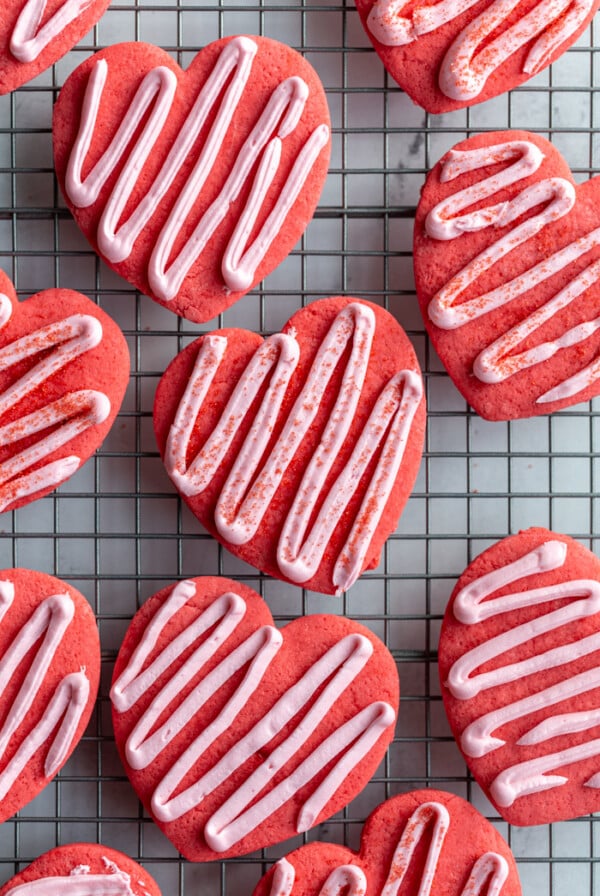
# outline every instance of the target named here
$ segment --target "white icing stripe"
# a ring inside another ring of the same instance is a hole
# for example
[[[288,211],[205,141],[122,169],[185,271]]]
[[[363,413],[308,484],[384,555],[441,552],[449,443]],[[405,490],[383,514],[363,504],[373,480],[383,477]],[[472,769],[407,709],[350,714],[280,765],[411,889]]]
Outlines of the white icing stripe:
[[[299,347],[293,335],[276,335],[261,345],[242,374],[213,432],[188,466],[187,452],[196,421],[227,348],[227,340],[216,335],[204,338],[191,376],[171,427],[165,451],[165,468],[181,492],[189,496],[201,494],[214,477],[247,414],[248,408],[269,376],[267,390],[221,492],[215,511],[215,523],[221,536],[232,544],[246,544],[255,534],[273,498],[319,410],[339,360],[350,343],[351,349],[337,398],[322,436],[307,466],[292,505],[282,526],[276,559],[283,574],[296,583],[308,581],[316,572],[330,539],[373,456],[381,451],[355,522],[334,568],[333,580],[338,592],[349,588],[357,578],[400,467],[414,417],[423,396],[419,374],[406,369],[391,379],[382,391],[348,461],[324,499],[316,519],[308,531],[315,506],[320,500],[330,471],[348,435],[361,396],[375,329],[375,315],[368,306],[353,302],[339,312],[318,351],[307,378],[266,461],[263,455],[278,419],[288,385],[299,359]]]
[[[80,16],[92,4],[94,0],[65,0],[52,16],[42,25],[42,20],[47,4],[47,0],[27,0],[16,22],[10,41],[10,51],[14,57],[23,63],[29,63],[35,61],[52,40],[59,36],[65,28]]]
[[[17,500],[61,483],[79,467],[81,459],[73,454],[32,469],[46,457],[74,439],[87,429],[104,421],[110,413],[110,401],[104,393],[92,390],[79,390],[67,394],[53,402],[0,427],[0,446],[17,445],[22,438],[30,437],[46,430],[51,430],[48,434],[0,463],[0,511],[4,510]],[[96,318],[89,315],[75,314],[61,321],[46,326],[11,343],[0,350],[0,368],[5,370],[39,354],[43,357],[26,373],[8,387],[0,396],[0,417],[6,414],[27,396],[42,388],[47,380],[74,360],[99,344],[102,338],[102,326]]]
[[[12,738],[30,712],[66,630],[72,620],[75,608],[69,594],[50,595],[41,602],[4,652],[0,662],[0,694],[6,693],[17,669],[32,649],[37,645],[35,657],[30,662],[26,676],[11,704],[0,732],[0,758],[5,755]],[[68,675],[60,681],[41,718],[22,741],[0,775],[0,800],[5,797],[32,756],[52,737],[45,760],[44,773],[47,777],[53,776],[64,761],[72,743],[89,695],[89,682],[83,670]],[[0,584],[1,608],[0,622],[14,600],[14,584],[3,580]]]
[[[592,634],[542,652],[533,652],[529,647],[527,658],[475,674],[475,670],[519,646],[532,643],[536,637],[600,613],[600,583],[593,580],[570,580],[543,587],[515,592],[487,600],[489,596],[506,586],[532,575],[560,569],[566,560],[567,544],[557,541],[548,541],[514,561],[475,580],[458,594],[454,606],[454,615],[465,625],[476,625],[490,617],[503,616],[520,609],[568,599],[569,603],[521,624],[513,626],[468,651],[454,663],[449,672],[447,685],[455,699],[469,700],[485,689],[498,687],[564,665],[600,650],[600,633]],[[505,741],[493,736],[494,731],[506,724],[547,708],[548,717],[517,739],[517,747],[536,744],[577,731],[587,730],[599,722],[600,712],[572,713],[552,714],[552,706],[600,687],[600,673],[594,668],[574,675],[564,669],[564,679],[516,701],[508,702],[472,721],[462,732],[461,745],[466,754],[478,758],[504,746]],[[561,776],[547,776],[547,772],[600,754],[600,740],[594,740],[515,764],[498,774],[490,789],[496,804],[507,807],[520,797],[536,793],[564,784],[569,779]],[[504,692],[494,701],[500,704],[505,698]]]
[[[568,214],[575,202],[575,187],[563,178],[546,178],[523,189],[510,200],[462,214],[463,209],[478,203],[534,174],[542,164],[543,156],[539,149],[526,141],[513,141],[504,144],[472,150],[450,151],[442,168],[441,181],[450,181],[465,173],[505,161],[512,162],[507,168],[459,191],[437,205],[428,214],[425,224],[426,233],[434,239],[456,239],[465,233],[479,231],[490,227],[505,228],[526,212],[542,204],[543,209],[516,226],[485,249],[456,274],[432,299],[428,308],[428,315],[434,324],[443,329],[459,328],[494,310],[498,310],[563,270],[600,245],[600,227],[575,240],[527,270],[488,292],[460,301],[465,291],[521,245],[534,238],[543,228]],[[492,384],[503,382],[515,374],[553,358],[560,350],[587,341],[600,327],[600,319],[584,322],[567,330],[552,341],[545,341],[519,352],[519,347],[530,340],[550,320],[562,310],[570,306],[600,279],[600,261],[595,261],[570,279],[569,283],[540,307],[485,348],[474,361],[473,372],[481,382]],[[537,397],[537,404],[571,398],[600,378],[600,361],[596,358],[592,363]]]
[[[427,856],[417,891],[413,896],[429,896],[436,893],[434,889],[440,856],[450,823],[450,818],[447,808],[440,803],[430,802],[419,805],[408,820],[393,856],[385,883],[379,892],[379,896],[397,896],[413,859],[414,852],[423,839],[428,828],[432,829]],[[499,896],[509,873],[508,862],[500,855],[489,851],[478,858],[472,869],[467,882],[461,892],[461,896]],[[357,865],[343,865],[332,871],[317,896],[340,896],[347,889],[347,896],[370,896],[366,875]],[[292,896],[295,879],[295,868],[286,858],[276,863],[269,896]]]
[[[457,101],[475,100],[484,89],[489,78],[512,55],[526,44],[531,43],[523,67],[523,73],[532,75],[548,64],[561,45],[573,37],[592,9],[593,0],[541,0],[525,15],[508,28],[504,26],[520,0],[495,0],[478,16],[465,26],[448,49],[442,61],[438,78],[440,90],[448,97]],[[416,6],[409,17],[401,14],[408,5],[407,0],[376,0],[367,20],[367,28],[379,42],[387,46],[403,46],[417,41],[421,36],[436,30],[461,15],[480,0],[445,0],[425,6]],[[489,42],[486,38],[500,29],[500,33]]]
[[[136,892],[131,888],[131,877],[113,862],[103,857],[107,872],[99,874],[91,874],[88,866],[76,866],[69,875],[54,876],[47,876],[12,887],[6,892],[6,896],[61,896],[65,894],[69,896],[136,896]],[[146,889],[136,890],[141,894],[148,896]],[[137,883],[143,886],[141,881]]]
[[[113,686],[110,697],[117,712],[125,711],[135,704],[152,679],[168,672],[184,646],[189,646],[210,629],[212,636],[201,644],[177,672],[169,677],[143,714],[126,742],[128,764],[137,769],[147,768],[201,711],[207,700],[236,673],[246,667],[242,681],[217,715],[176,760],[156,787],[152,800],[153,813],[162,821],[171,822],[195,808],[250,758],[257,755],[293,719],[296,726],[206,822],[204,833],[207,844],[217,852],[223,852],[251,832],[333,761],[330,771],[299,810],[298,831],[312,824],[349,774],[358,765],[395,718],[394,710],[386,703],[375,702],[363,708],[324,740],[276,786],[256,800],[276,774],[296,755],[369,660],[373,649],[371,642],[361,635],[350,635],[333,645],[306,673],[279,698],[273,707],[198,780],[181,791],[180,785],[195,764],[237,718],[252,699],[282,642],[282,635],[270,625],[257,630],[220,661],[155,731],[156,721],[165,714],[184,686],[215,656],[242,619],[246,604],[237,594],[224,594],[199,616],[147,666],[147,661],[166,625],[195,594],[194,582],[184,582],[177,585],[147,628],[127,667]],[[305,709],[301,719],[295,717]]]
[[[329,129],[324,123],[318,126],[303,145],[265,223],[251,245],[246,246],[271,184],[280,167],[282,142],[298,127],[308,96],[307,84],[299,77],[290,77],[277,85],[260,117],[238,153],[219,195],[210,205],[174,259],[173,248],[215,164],[222,145],[227,142],[232,123],[251,72],[258,45],[248,37],[236,37],[227,44],[196,99],[159,173],[129,216],[118,226],[137,184],[140,171],[157,144],[174,101],[177,84],[176,74],[162,65],[146,74],[121,124],[100,160],[83,181],[82,170],[96,130],[98,112],[108,73],[107,60],[98,60],[91,73],[85,96],[80,127],[66,170],[66,194],[76,207],[84,208],[93,204],[115,168],[125,159],[125,164],[110,195],[99,223],[97,237],[101,252],[114,264],[127,260],[140,233],[153,216],[191,153],[197,154],[191,173],[178,195],[151,253],[147,274],[153,292],[165,302],[174,299],[188,273],[246,185],[250,182],[250,192],[222,259],[222,277],[232,291],[247,290],[324,147],[329,142]],[[217,112],[201,150],[196,145],[198,136],[212,112]],[[125,158],[131,139],[144,117],[148,120],[129,155]]]

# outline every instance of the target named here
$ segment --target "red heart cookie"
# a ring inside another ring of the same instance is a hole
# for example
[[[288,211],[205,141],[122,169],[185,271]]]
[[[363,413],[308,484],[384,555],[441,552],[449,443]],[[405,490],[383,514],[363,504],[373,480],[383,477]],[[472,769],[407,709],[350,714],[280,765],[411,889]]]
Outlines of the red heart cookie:
[[[110,0],[3,0],[0,15],[0,94],[6,94],[34,78],[64,56],[92,27],[101,17],[110,4]]]
[[[57,773],[67,760],[84,732],[94,704],[98,686],[100,667],[100,645],[94,615],[85,598],[69,585],[46,574],[22,569],[0,570],[0,747],[0,821],[4,821],[33,799]]]
[[[547,140],[526,132],[494,132],[459,143],[429,174],[417,211],[414,246],[415,276],[421,309],[433,344],[458,389],[480,415],[494,421],[550,413],[599,394],[600,304],[600,179],[596,178],[576,186],[564,160]]]
[[[67,289],[49,289],[19,304],[14,288],[6,275],[0,271],[0,511],[12,510],[46,494],[70,477],[101,444],[119,410],[129,378],[129,353],[123,334],[113,320],[82,294]]]
[[[392,739],[399,694],[396,664],[384,645],[367,629],[342,617],[324,615],[301,617],[277,631],[265,602],[252,589],[227,579],[210,577],[184,581],[153,596],[134,617],[117,658],[111,692],[115,737],[124,765],[137,794],[162,830],[185,857],[196,862],[239,855],[282,841],[326,819],[346,805],[370,780]]]
[[[55,162],[59,182],[73,216],[96,251],[115,271],[161,304],[192,321],[206,321],[228,307],[260,281],[289,254],[311,219],[327,173],[330,143],[328,106],[322,86],[312,67],[292,48],[263,37],[237,37],[220,40],[203,49],[184,73],[162,49],[141,43],[115,45],[89,58],[67,79],[54,110]]]
[[[359,854],[339,845],[322,842],[312,842],[298,849],[276,863],[258,884],[252,896],[332,896],[343,892],[350,896],[391,896],[399,892],[404,896],[520,896],[521,889],[514,859],[508,846],[491,824],[467,802],[455,795],[434,790],[421,790],[394,797],[378,807],[365,822]]]
[[[439,643],[439,663],[444,702],[453,733],[475,778],[507,822],[520,825],[541,824],[573,818],[600,810],[600,561],[584,547],[570,538],[542,529],[532,529],[498,542],[474,561],[460,578],[447,609]]]
[[[245,330],[224,330],[205,335],[181,352],[168,367],[157,388],[154,415],[158,445],[170,477],[195,515],[230,551],[270,575],[325,593],[338,593],[350,587],[364,569],[376,567],[384,540],[395,528],[418,472],[424,436],[425,404],[418,363],[405,333],[390,314],[377,306],[348,297],[319,300],[296,313],[281,332],[265,340]]]
[[[364,29],[389,73],[412,99],[429,112],[440,113],[459,109],[491,98],[512,89],[540,72],[569,48],[590,23],[600,4],[598,0],[442,0],[410,3],[406,0],[355,0]]]
[[[0,888],[0,896],[79,896],[162,896],[156,883],[144,869],[125,854],[101,845],[89,843],[75,843],[57,847],[40,856]]]

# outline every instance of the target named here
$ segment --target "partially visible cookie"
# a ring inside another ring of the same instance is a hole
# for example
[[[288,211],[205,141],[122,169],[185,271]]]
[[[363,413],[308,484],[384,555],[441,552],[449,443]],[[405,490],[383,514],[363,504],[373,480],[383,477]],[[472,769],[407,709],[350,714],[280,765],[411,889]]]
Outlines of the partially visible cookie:
[[[439,665],[444,703],[453,733],[474,777],[500,813],[510,824],[537,825],[570,819],[600,810],[600,559],[571,538],[537,527],[501,540],[474,560],[459,580],[447,607],[439,643]]]
[[[110,4],[110,0],[3,0],[0,9],[0,94],[6,94],[31,80],[59,60],[86,34],[101,17]]]
[[[158,886],[144,868],[121,852],[101,845],[88,843],[74,843],[54,848],[40,856],[0,888],[0,896],[161,896]]]
[[[154,408],[154,423],[158,446],[171,479],[197,517],[231,552],[268,574],[323,593],[338,593],[349,588],[363,571],[377,565],[384,541],[395,529],[418,472],[424,439],[425,399],[419,364],[406,334],[394,318],[381,307],[359,299],[338,297],[315,301],[295,314],[281,332],[266,339],[242,329],[218,330],[199,338],[173,359],[158,385]]]
[[[57,773],[70,756],[87,726],[97,694],[100,669],[100,645],[94,614],[84,596],[64,582],[49,575],[25,569],[0,570],[0,821],[4,821],[33,799]]]
[[[48,289],[20,303],[10,279],[0,270],[0,511],[13,510],[48,493],[75,473],[100,445],[118,413],[129,379],[129,352],[122,332],[113,320],[84,295],[67,289]]]
[[[452,111],[484,101],[512,89],[540,72],[563,54],[576,40],[590,23],[599,5],[598,0],[583,0],[579,3],[530,1],[508,3],[503,0],[452,0],[434,3],[424,0],[411,4],[403,0],[355,0],[366,33],[389,73],[414,101],[430,112],[439,113]]]
[[[316,841],[301,847],[276,863],[256,886],[253,896],[323,896],[345,892],[352,896],[390,896],[397,893],[410,896],[520,896],[521,888],[514,859],[508,846],[493,826],[468,803],[458,796],[435,790],[420,790],[394,797],[382,804],[370,815],[365,824],[359,854],[337,844]]]
[[[548,414],[580,402],[587,401],[600,393],[600,177],[577,184],[564,157],[547,139],[527,131],[502,131],[473,136],[452,148],[429,173],[417,209],[414,233],[415,280],[421,309],[430,338],[455,384],[477,413],[489,420],[503,420]]]
[[[393,737],[399,696],[397,665],[381,641],[366,628],[341,616],[319,615],[298,618],[278,630],[264,601],[251,588],[227,579],[205,577],[181,582],[152,596],[135,615],[117,657],[111,693],[115,738],[125,769],[138,795],[160,828],[188,860],[207,861],[240,855],[282,841],[321,822],[345,806],[370,780]]]
[[[302,235],[316,207],[328,169],[330,145],[329,115],[325,92],[315,71],[299,53],[282,43],[264,37],[236,36],[211,43],[202,49],[184,72],[163,49],[137,41],[104,48],[81,64],[66,81],[55,106],[53,123],[56,172],[67,203],[91,245],[115,271],[162,305],[193,321],[208,321],[243,296],[286,257]]]

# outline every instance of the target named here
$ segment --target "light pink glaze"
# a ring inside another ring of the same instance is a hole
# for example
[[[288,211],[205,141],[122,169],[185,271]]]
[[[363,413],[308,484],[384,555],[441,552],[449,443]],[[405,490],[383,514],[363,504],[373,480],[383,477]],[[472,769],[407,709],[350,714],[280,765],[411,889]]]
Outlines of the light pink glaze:
[[[533,238],[548,225],[567,215],[575,203],[575,187],[564,178],[546,178],[523,188],[512,200],[490,205],[476,211],[460,214],[463,210],[534,174],[542,164],[543,154],[535,145],[526,141],[511,141],[507,143],[472,150],[450,151],[442,169],[441,180],[446,183],[468,172],[505,161],[512,163],[498,173],[458,191],[434,207],[427,216],[425,226],[427,234],[434,239],[456,239],[464,233],[479,231],[491,227],[503,229],[531,209],[542,204],[542,210],[507,232],[461,269],[431,300],[427,311],[431,321],[441,329],[452,329],[464,326],[520,297],[573,263],[600,244],[600,227],[564,246],[531,268],[486,293],[460,302],[465,290],[521,245]],[[473,365],[473,372],[480,381],[491,384],[503,382],[515,374],[553,358],[561,349],[584,342],[600,328],[600,318],[581,323],[553,339],[519,351],[520,347],[558,312],[572,304],[600,279],[600,261],[595,261],[571,279],[568,284],[543,305],[497,339],[479,354]],[[600,360],[596,358],[593,362],[537,397],[537,404],[571,398],[597,381],[600,376]]]
[[[514,592],[495,598],[487,598],[506,586],[532,575],[549,572],[564,566],[568,545],[559,541],[548,541],[514,561],[477,579],[458,593],[454,606],[454,616],[465,625],[476,625],[490,618],[562,599],[569,599],[568,603],[527,622],[515,625],[470,650],[455,662],[449,672],[447,685],[455,699],[470,700],[483,690],[497,687],[562,666],[600,649],[600,631],[531,656],[523,660],[495,667],[490,671],[475,673],[477,669],[518,646],[529,643],[538,636],[600,613],[600,583],[594,580],[572,580],[543,587]],[[539,711],[593,690],[600,686],[600,672],[595,668],[573,675],[565,667],[565,679],[549,687],[536,689],[534,678],[530,696],[502,705],[471,722],[462,732],[461,745],[467,756],[481,757],[505,745],[505,741],[492,735],[501,726]],[[547,772],[600,754],[600,739],[595,739],[564,750],[551,751],[546,755],[512,765],[497,776],[489,789],[498,805],[509,806],[519,797],[553,788],[567,782],[564,776],[548,776]],[[589,730],[599,723],[600,712],[551,714],[519,738],[517,745],[539,744],[578,731]],[[599,786],[588,781],[588,786]]]
[[[233,675],[245,668],[245,676],[216,717],[206,726],[178,758],[157,785],[152,800],[152,811],[161,822],[173,821],[200,805],[202,801],[271,741],[298,714],[305,711],[285,740],[260,764],[206,822],[203,836],[213,851],[224,852],[267,819],[330,763],[334,763],[327,775],[302,806],[297,819],[298,832],[310,828],[329,800],[395,719],[393,707],[383,702],[372,703],[360,710],[323,741],[279,783],[256,800],[282,767],[294,758],[368,662],[374,647],[364,635],[349,635],[330,647],[248,732],[198,780],[181,791],[180,786],[189,771],[235,721],[255,695],[283,640],[277,629],[264,625],[222,658],[158,729],[155,725],[190,680],[220,651],[247,611],[244,600],[234,592],[222,595],[197,617],[147,665],[147,661],[166,625],[185,607],[196,591],[193,581],[177,584],[148,626],[127,666],[112,687],[111,698],[116,712],[128,711],[157,677],[170,674],[129,735],[126,745],[127,762],[135,769],[147,768],[202,710],[205,704]],[[185,647],[189,647],[210,629],[211,633],[174,674],[170,669]]]
[[[34,62],[47,46],[62,33],[64,29],[76,19],[92,4],[94,0],[65,0],[52,16],[42,25],[42,21],[47,4],[47,0],[27,0],[18,18],[10,40],[10,51],[14,57],[23,63]]]
[[[103,422],[110,414],[110,401],[104,393],[88,389],[70,392],[55,401],[0,427],[0,446],[17,444],[21,439],[52,429],[49,433],[0,463],[0,511],[4,510],[16,500],[57,485],[78,469],[82,460],[73,454],[31,470],[33,466],[89,428]],[[6,370],[27,359],[40,355],[42,359],[0,394],[0,417],[8,412],[34,391],[42,388],[46,380],[86,352],[97,346],[102,340],[101,322],[91,315],[76,314],[20,338],[0,350],[0,368]]]
[[[373,456],[381,447],[381,453],[351,531],[334,567],[333,582],[338,592],[348,589],[357,579],[401,465],[414,416],[422,399],[422,380],[416,372],[406,369],[391,378],[383,389],[345,467],[326,495],[309,532],[309,525],[316,504],[321,500],[327,478],[349,432],[360,398],[368,366],[376,323],[373,311],[366,305],[351,302],[338,314],[320,346],[308,376],[266,461],[262,457],[280,416],[281,405],[299,358],[299,347],[293,334],[272,336],[259,347],[240,378],[213,432],[189,465],[186,458],[194,427],[228,346],[225,336],[205,336],[169,433],[165,453],[165,467],[179,490],[187,496],[200,495],[212,480],[247,415],[247,408],[270,376],[268,388],[220,494],[215,511],[215,523],[220,535],[231,544],[245,544],[254,536],[274,496],[320,408],[336,366],[349,343],[351,350],[338,395],[326,426],[311,457],[283,525],[277,551],[277,563],[282,573],[297,584],[307,581],[316,573],[331,537]]]
[[[412,861],[415,850],[425,836],[427,830],[431,828],[430,843],[418,891],[413,896],[435,896],[436,890],[434,889],[440,856],[450,823],[450,817],[447,809],[442,803],[430,802],[419,805],[408,820],[393,856],[386,881],[377,896],[396,896],[401,887]],[[489,852],[484,854],[475,862],[468,880],[460,896],[499,896],[509,872],[507,861],[497,853]],[[320,890],[318,896],[339,896],[348,887],[347,896],[370,896],[366,875],[357,865],[343,865],[332,871],[327,880]],[[286,858],[276,863],[269,896],[292,896],[295,879],[295,868]]]
[[[48,596],[40,603],[6,648],[0,660],[0,694],[5,692],[26,655],[37,645],[37,650],[22,684],[10,707],[0,730],[0,758],[4,756],[13,736],[29,714],[74,614],[74,603],[67,593]],[[44,764],[44,774],[51,778],[64,762],[70,749],[89,696],[89,681],[83,669],[79,672],[68,674],[61,680],[45,708],[41,718],[30,730],[0,774],[0,800],[6,796],[29,760],[51,738]],[[15,592],[14,584],[9,581],[0,581],[0,625],[14,600]]]
[[[323,123],[316,127],[300,150],[285,183],[259,233],[249,247],[247,242],[280,165],[282,142],[297,129],[308,97],[308,86],[299,76],[285,79],[274,90],[266,106],[240,150],[220,191],[176,256],[172,258],[174,246],[217,161],[220,150],[235,126],[234,116],[243,97],[258,47],[249,37],[235,37],[223,48],[216,64],[199,93],[158,175],[125,221],[118,225],[135,188],[141,170],[157,144],[175,98],[178,77],[164,65],[151,70],[143,79],[120,126],[101,158],[83,181],[81,172],[97,128],[98,111],[108,72],[108,63],[101,58],[92,70],[85,96],[80,127],[68,164],[65,183],[66,194],[77,208],[90,207],[97,199],[108,178],[129,152],[122,170],[107,201],[98,226],[97,238],[100,251],[114,264],[128,259],[139,236],[159,207],[169,189],[192,153],[198,154],[195,163],[174,204],[152,250],[147,273],[152,291],[165,302],[175,298],[184,280],[244,187],[250,183],[250,192],[222,259],[222,277],[230,291],[249,290],[257,269],[272,245],[324,147],[329,143],[329,127]],[[200,150],[195,146],[199,134],[209,116],[216,111],[216,117]],[[148,118],[132,149],[128,145],[144,117]]]
[[[136,882],[137,886],[133,889],[130,875],[121,869],[112,861],[104,858],[104,863],[107,869],[105,873],[95,874],[90,873],[89,866],[80,865],[73,868],[69,875],[49,876],[21,884],[11,888],[7,891],[6,896],[73,896],[149,896],[142,881]]]
[[[561,45],[572,38],[591,11],[594,0],[541,0],[530,11],[509,28],[505,28],[490,41],[486,40],[490,34],[502,28],[520,0],[496,0],[489,3],[488,8],[463,28],[445,54],[438,75],[439,87],[443,94],[456,101],[474,100],[479,96],[491,75],[513,54],[528,43],[533,42],[523,65],[523,72],[532,76],[547,64]],[[402,12],[409,4],[404,0],[376,0],[367,19],[367,27],[375,39],[387,46],[402,46],[418,40],[420,36],[437,30],[475,5],[480,0],[446,0],[414,8],[410,16],[403,16]]]

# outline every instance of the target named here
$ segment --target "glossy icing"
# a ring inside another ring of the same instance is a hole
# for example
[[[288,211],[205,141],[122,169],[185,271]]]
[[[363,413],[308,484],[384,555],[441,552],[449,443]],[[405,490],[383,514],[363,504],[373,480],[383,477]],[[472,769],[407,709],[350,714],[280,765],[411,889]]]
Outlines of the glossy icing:
[[[483,690],[497,687],[559,667],[600,649],[600,631],[541,652],[528,651],[527,659],[495,666],[489,671],[476,673],[475,670],[521,645],[528,645],[539,636],[600,612],[600,583],[594,580],[570,580],[543,587],[513,592],[500,597],[488,599],[495,592],[528,576],[560,569],[566,561],[567,545],[560,541],[547,541],[518,559],[473,581],[457,595],[453,610],[455,617],[465,625],[475,625],[487,619],[562,599],[568,602],[527,622],[515,625],[470,650],[455,662],[449,672],[447,686],[455,699],[470,700]],[[552,714],[551,706],[591,691],[600,686],[600,674],[596,668],[574,675],[564,668],[564,679],[548,687],[535,690],[535,678],[530,696],[502,704],[503,694],[497,696],[498,708],[472,721],[462,732],[461,747],[468,756],[480,757],[504,746],[505,741],[493,735],[501,726],[546,708],[549,716],[521,736],[516,745],[542,744],[575,731],[589,730],[598,724],[598,712]],[[546,773],[600,754],[600,739],[594,739],[563,750],[556,750],[550,744],[547,754],[512,765],[498,774],[489,789],[498,806],[510,806],[520,797],[551,789],[567,782],[567,777]],[[599,786],[595,775],[585,785]]]
[[[165,65],[152,69],[144,78],[108,148],[83,180],[81,173],[97,128],[97,117],[108,73],[108,63],[102,58],[93,66],[86,91],[79,131],[70,156],[65,181],[66,195],[78,209],[92,206],[115,168],[126,161],[105,205],[97,230],[98,247],[107,259],[114,264],[127,260],[139,235],[155,213],[192,152],[196,154],[194,165],[174,204],[152,250],[147,271],[150,288],[162,301],[171,301],[243,189],[249,184],[249,194],[225,251],[221,270],[225,285],[232,291],[248,290],[252,285],[257,269],[272,245],[322,149],[329,143],[329,127],[324,123],[317,126],[303,145],[270,212],[254,241],[248,246],[249,237],[280,165],[282,142],[296,130],[308,97],[308,87],[300,77],[288,77],[275,88],[266,106],[242,146],[217,197],[208,208],[175,258],[172,251],[235,123],[234,118],[249,79],[258,46],[250,37],[236,37],[225,45],[213,69],[199,93],[156,178],[124,222],[118,225],[135,189],[140,172],[156,145],[176,97],[177,75]],[[195,147],[201,129],[212,114],[216,116],[201,150]],[[145,124],[132,149],[129,145],[143,120]]]
[[[47,4],[47,0],[27,0],[16,22],[10,41],[10,52],[19,62],[28,63],[35,61],[50,43],[63,32],[65,28],[87,9],[91,6],[94,0],[65,0],[43,25],[42,22]]]
[[[523,73],[532,76],[548,64],[561,45],[571,39],[589,15],[593,6],[593,0],[540,0],[533,8],[510,27],[505,23],[521,0],[493,0],[485,10],[463,28],[446,51],[438,76],[439,89],[450,99],[464,101],[476,99],[484,88],[490,76],[518,50],[531,43],[523,65]],[[367,19],[367,26],[373,37],[386,46],[404,46],[418,40],[421,36],[439,29],[477,4],[480,0],[443,0],[426,5],[416,5],[409,15],[402,15],[409,5],[407,0],[376,0]],[[494,33],[492,40],[487,39]]]
[[[17,669],[27,654],[37,645],[37,650],[22,684],[7,712],[0,730],[0,759],[5,755],[11,739],[29,713],[75,611],[71,597],[67,593],[48,596],[37,607],[6,648],[0,660],[0,695],[8,689]],[[46,742],[50,741],[44,762],[44,774],[50,778],[56,773],[67,757],[88,699],[90,684],[83,668],[79,672],[68,674],[61,680],[38,721],[24,738],[0,774],[0,800],[6,796],[29,760]],[[0,581],[0,625],[15,599],[15,587],[11,581]]]
[[[521,245],[534,238],[548,225],[568,214],[575,204],[575,186],[564,178],[545,178],[517,191],[512,199],[462,214],[464,209],[489,198],[529,177],[539,169],[544,157],[538,147],[528,141],[518,140],[471,150],[452,150],[442,165],[441,182],[448,182],[467,172],[505,161],[511,163],[499,172],[456,192],[433,208],[425,220],[426,233],[435,240],[453,240],[465,233],[491,228],[505,228],[526,212],[541,205],[542,209],[504,234],[463,267],[432,299],[427,313],[434,325],[447,330],[465,326],[483,315],[503,307],[570,265],[600,244],[600,228],[595,229],[558,250],[521,274],[489,291],[461,302],[462,295],[495,265]],[[558,337],[527,348],[522,348],[555,315],[572,304],[600,278],[600,260],[589,264],[543,305],[507,331],[481,352],[473,364],[473,373],[482,382],[490,384],[502,382],[521,371],[549,360],[563,348],[582,343],[600,328],[600,318],[584,322],[567,330]],[[538,396],[535,403],[547,403],[573,397],[600,378],[600,361],[595,358],[592,363]]]
[[[166,625],[193,599],[197,589],[192,581],[178,583],[146,628],[127,665],[112,687],[111,697],[115,711],[122,713],[133,707],[152,682],[163,680],[162,686],[129,734],[125,749],[128,763],[135,769],[146,769],[201,711],[207,700],[240,669],[246,670],[242,680],[218,714],[178,757],[155,788],[151,809],[161,822],[174,821],[192,810],[259,751],[299,713],[294,729],[215,811],[205,824],[204,839],[214,852],[224,852],[276,812],[297,791],[309,783],[324,766],[333,763],[324,780],[313,791],[298,812],[297,831],[310,828],[334,793],[396,718],[392,706],[379,701],[362,708],[322,742],[283,779],[256,802],[255,797],[299,751],[343,693],[368,662],[374,647],[362,634],[349,635],[333,645],[277,701],[272,708],[198,780],[180,790],[182,780],[252,700],[282,643],[282,635],[273,626],[263,626],[226,654],[157,729],[156,724],[189,681],[221,652],[246,612],[245,600],[231,592],[222,595],[191,621],[187,627],[148,662]],[[182,651],[194,644],[210,629],[211,638],[203,640],[173,676],[170,668]]]
[[[19,441],[47,430],[51,431],[0,463],[0,512],[17,500],[41,490],[56,486],[70,476],[82,464],[79,456],[71,455],[33,468],[58,449],[92,426],[102,423],[110,413],[110,401],[103,392],[86,389],[70,392],[51,403],[1,426],[0,431],[0,446],[18,445]],[[77,358],[98,345],[102,339],[102,324],[95,317],[83,314],[74,314],[69,317],[41,328],[16,340],[0,349],[0,369],[7,370],[25,360],[41,355],[41,359],[0,394],[0,418],[37,390],[41,390],[48,379]],[[0,318],[7,319],[0,297]]]
[[[393,855],[385,882],[378,894],[370,891],[364,871],[355,865],[343,865],[332,871],[317,896],[340,896],[348,886],[347,896],[396,896],[402,885],[416,849],[425,836],[427,831],[431,831],[427,856],[416,896],[435,896],[435,886],[440,856],[450,823],[450,816],[445,805],[437,802],[430,802],[419,805],[408,820]],[[467,882],[461,892],[461,896],[499,896],[509,872],[508,864],[502,856],[496,853],[489,852],[482,855],[474,864]],[[269,896],[292,896],[295,879],[294,865],[284,858],[276,863]]]
[[[165,451],[165,468],[180,491],[186,496],[200,495],[211,481],[235,437],[251,403],[265,382],[269,386],[220,494],[215,511],[215,523],[220,535],[231,544],[245,544],[253,537],[315,417],[337,364],[348,345],[351,349],[337,399],[322,436],[310,459],[279,536],[277,563],[284,576],[299,584],[315,575],[329,541],[373,456],[382,449],[350,534],[334,566],[333,582],[338,592],[348,589],[360,574],[371,541],[388,500],[402,460],[411,425],[422,398],[422,383],[419,374],[405,369],[391,378],[383,389],[344,469],[328,492],[309,531],[312,514],[323,493],[328,474],[350,430],[367,371],[376,324],[374,312],[366,305],[351,302],[338,313],[320,347],[304,384],[266,461],[263,454],[280,416],[282,402],[299,358],[299,347],[293,333],[273,335],[259,347],[238,382],[213,432],[189,464],[186,458],[194,427],[228,346],[225,336],[204,337],[193,371],[172,423]]]
[[[107,869],[105,873],[90,873],[90,867],[81,865],[74,867],[68,875],[48,876],[17,885],[6,892],[5,896],[72,896],[149,896],[142,883],[138,880],[136,890],[132,889],[131,875],[119,868],[112,860],[102,858]]]

